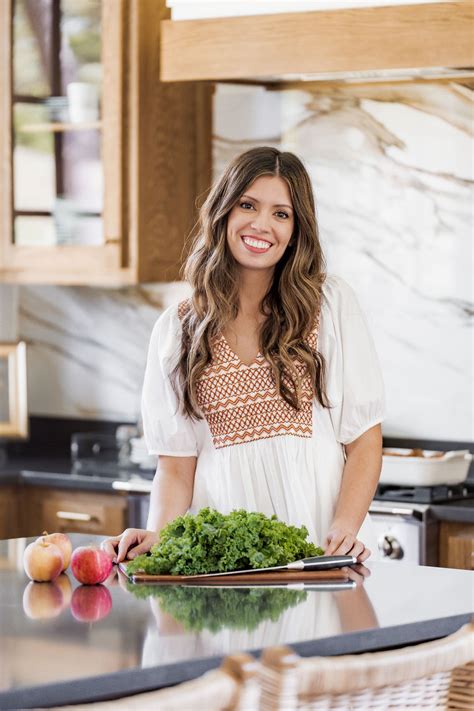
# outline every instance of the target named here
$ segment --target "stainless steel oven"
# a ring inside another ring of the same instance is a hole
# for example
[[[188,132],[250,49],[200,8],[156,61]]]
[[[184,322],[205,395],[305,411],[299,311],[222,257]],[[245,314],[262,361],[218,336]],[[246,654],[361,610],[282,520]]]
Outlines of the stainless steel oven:
[[[374,500],[369,509],[376,533],[379,552],[386,560],[407,562],[424,565],[438,565],[438,523],[431,515],[429,505],[425,504],[395,502]]]

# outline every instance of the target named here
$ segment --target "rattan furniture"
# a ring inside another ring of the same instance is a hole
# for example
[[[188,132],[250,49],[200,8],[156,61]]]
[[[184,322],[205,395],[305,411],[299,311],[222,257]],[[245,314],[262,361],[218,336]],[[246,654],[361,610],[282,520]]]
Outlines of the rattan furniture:
[[[474,624],[470,623],[450,636],[434,641],[388,651],[336,657],[322,657],[302,658],[286,647],[269,648],[263,652],[260,673],[261,697],[259,711],[295,711],[358,710],[363,711],[392,709],[460,709],[474,711]]]

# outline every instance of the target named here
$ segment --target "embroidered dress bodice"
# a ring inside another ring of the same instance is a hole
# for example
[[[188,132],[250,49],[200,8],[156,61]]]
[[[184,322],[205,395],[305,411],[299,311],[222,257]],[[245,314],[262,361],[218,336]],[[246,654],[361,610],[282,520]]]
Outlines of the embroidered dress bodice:
[[[295,367],[302,380],[301,408],[297,411],[278,394],[271,367],[260,352],[250,365],[243,364],[232,350],[222,334],[214,343],[212,349],[212,359],[205,369],[197,387],[197,397],[199,406],[208,423],[215,447],[220,448],[288,434],[310,438],[312,434],[312,409],[313,391],[310,379],[303,364],[295,362]],[[314,351],[317,341],[317,325],[306,340]],[[188,307],[188,301],[180,303],[178,311],[181,318]]]

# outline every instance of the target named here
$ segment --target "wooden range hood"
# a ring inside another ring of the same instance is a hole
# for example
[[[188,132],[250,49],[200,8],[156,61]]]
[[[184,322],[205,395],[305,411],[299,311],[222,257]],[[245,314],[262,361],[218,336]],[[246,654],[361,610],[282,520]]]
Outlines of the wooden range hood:
[[[466,78],[474,76],[474,1],[465,0],[458,2],[447,2],[295,13],[192,20],[162,20],[161,68],[160,79],[167,82],[198,80],[222,81],[281,82],[304,80],[320,80],[345,81],[394,77],[398,79]]]

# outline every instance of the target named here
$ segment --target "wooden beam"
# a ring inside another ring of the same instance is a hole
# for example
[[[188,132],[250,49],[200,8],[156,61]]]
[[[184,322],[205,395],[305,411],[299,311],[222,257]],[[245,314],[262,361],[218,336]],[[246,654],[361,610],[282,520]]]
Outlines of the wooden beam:
[[[473,31],[474,3],[464,1],[354,9],[180,21],[162,20],[160,80],[167,81],[210,80],[281,77],[297,74],[442,67],[470,67],[474,65]]]

